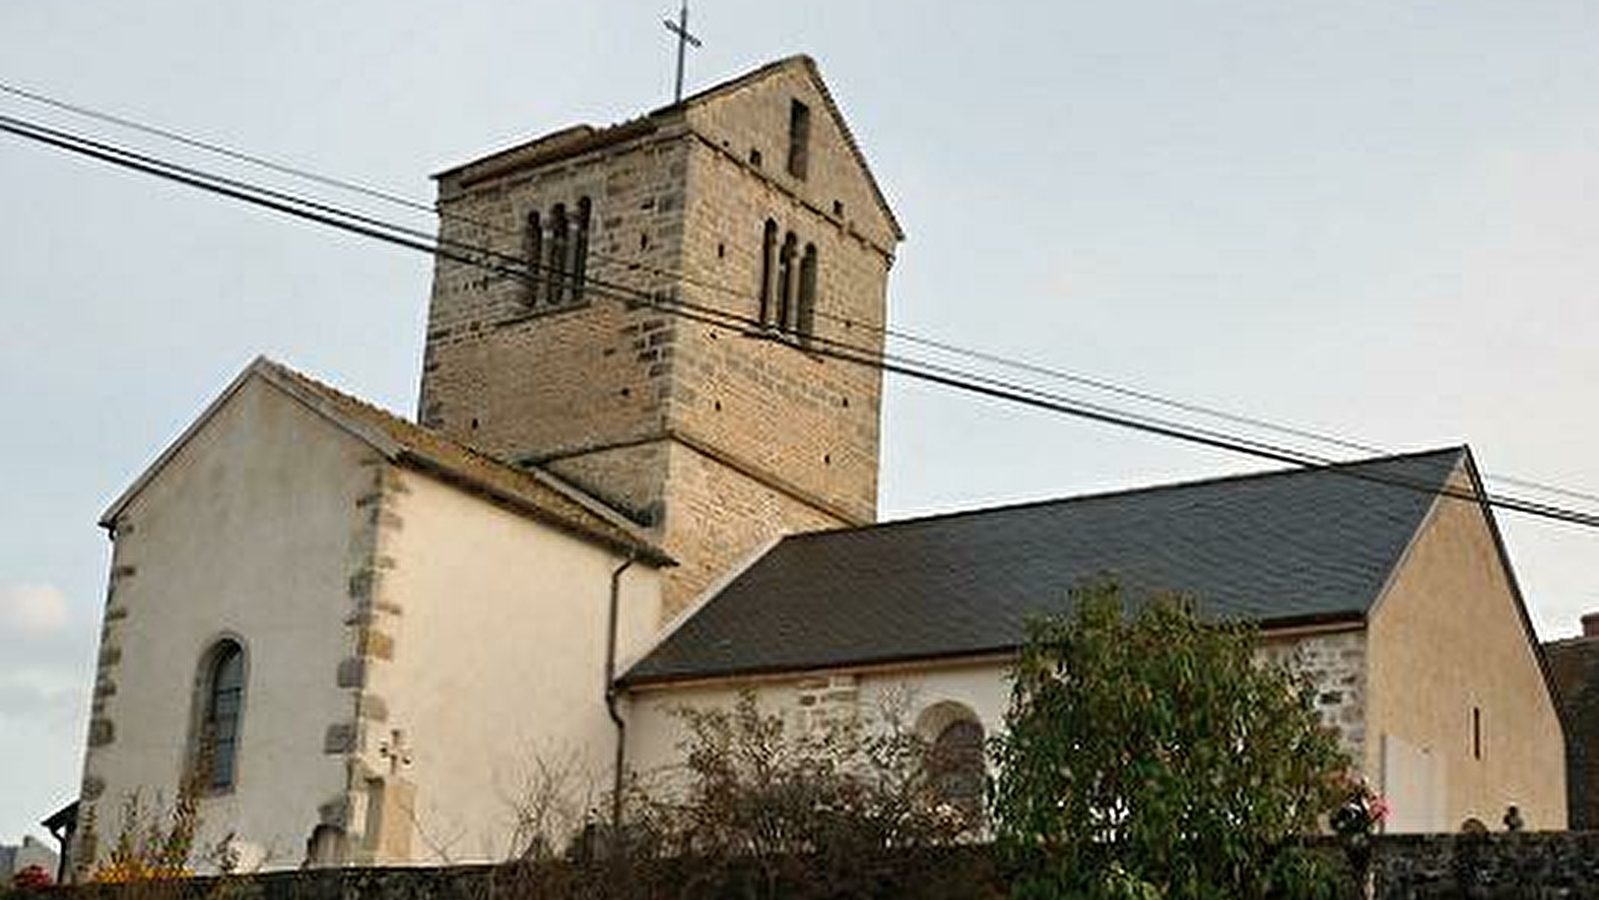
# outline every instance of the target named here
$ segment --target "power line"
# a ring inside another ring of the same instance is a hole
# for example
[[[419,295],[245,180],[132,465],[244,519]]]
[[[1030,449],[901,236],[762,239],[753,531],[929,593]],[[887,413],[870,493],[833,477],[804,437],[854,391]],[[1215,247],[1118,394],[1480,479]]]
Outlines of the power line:
[[[433,207],[392,192],[271,160],[257,155],[237,150],[215,142],[192,137],[173,130],[58,99],[0,81],[0,92],[90,119],[114,125],[276,172],[331,187],[364,195],[371,198],[412,208],[430,214],[437,213]]]
[[[890,338],[989,364],[1058,380],[1163,407],[1348,450],[1380,455],[1392,452],[1384,448],[1330,434],[1286,425],[1119,384],[1109,380],[1015,359],[819,310],[816,316],[854,328],[861,328]],[[450,213],[392,191],[276,161],[167,128],[52,97],[38,92],[0,81],[0,92],[79,116],[125,128],[272,171],[457,222],[508,235],[520,235],[517,230],[456,213]],[[680,270],[613,256],[591,248],[588,255],[604,263],[623,267],[630,272],[641,271],[750,302],[752,298],[744,289],[690,275]],[[1484,479],[1565,497],[1599,503],[1599,494],[1561,487],[1534,480],[1486,473]],[[390,224],[391,228],[428,240],[434,239],[433,234]],[[346,212],[350,217],[371,223],[376,220]],[[190,171],[171,163],[176,170]],[[236,184],[219,176],[209,176]],[[564,277],[558,271],[552,277]]]
[[[335,207],[262,189],[256,193],[245,183],[229,179],[210,180],[208,174],[9,117],[0,117],[0,131],[118,166],[167,179],[244,202],[524,281],[536,277],[523,260],[514,268],[492,262],[493,251],[466,252],[406,236],[401,226],[372,225],[370,218],[339,210]],[[1154,422],[1104,407],[1093,408],[1030,388],[953,370],[940,371],[936,364],[887,358],[880,351],[814,338],[806,343],[807,352],[979,395],[1191,443],[1303,467],[1330,466],[1329,460],[1304,453],[1172,423]],[[1509,496],[1465,491],[1351,469],[1345,464],[1330,469],[1346,476],[1435,495],[1451,497],[1567,523],[1599,528],[1599,515]],[[595,282],[600,294],[723,328],[757,329],[754,335],[775,340],[776,335],[757,320],[634,288]]]

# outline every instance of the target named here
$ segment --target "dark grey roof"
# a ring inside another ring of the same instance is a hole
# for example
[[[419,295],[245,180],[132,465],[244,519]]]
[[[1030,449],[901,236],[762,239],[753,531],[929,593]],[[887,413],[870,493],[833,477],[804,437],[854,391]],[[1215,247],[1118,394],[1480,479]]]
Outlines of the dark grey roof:
[[[1019,647],[1029,616],[1067,609],[1070,588],[1098,576],[1113,576],[1134,599],[1172,590],[1196,597],[1204,615],[1273,625],[1361,618],[1375,601],[1449,475],[1469,454],[1463,447],[1352,464],[1250,475],[991,509],[785,538],[719,591],[625,675],[629,684],[970,655]]]

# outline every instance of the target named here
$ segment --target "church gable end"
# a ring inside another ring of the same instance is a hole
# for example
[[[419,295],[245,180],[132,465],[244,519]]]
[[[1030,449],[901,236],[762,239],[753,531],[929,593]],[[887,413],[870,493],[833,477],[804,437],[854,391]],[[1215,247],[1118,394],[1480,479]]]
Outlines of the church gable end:
[[[812,60],[799,55],[776,63],[748,76],[717,86],[687,100],[689,125],[707,145],[747,165],[754,174],[786,192],[818,214],[845,227],[890,259],[903,234],[850,130]]]
[[[347,653],[352,578],[372,565],[362,500],[384,466],[375,448],[307,408],[271,382],[256,365],[247,370],[106,514],[113,537],[113,557],[81,799],[114,834],[117,810],[131,793],[172,795],[184,773],[201,764],[213,767],[200,818],[217,823],[199,838],[209,844],[235,829],[246,842],[269,836],[298,842],[310,826],[302,812],[268,801],[277,796],[324,799],[341,795],[346,780],[343,759],[323,754],[324,728],[349,717],[350,695],[335,681],[334,664]],[[217,672],[216,652],[226,646],[239,648],[239,671]],[[245,811],[232,821],[221,811],[236,804]],[[98,848],[86,846],[79,858],[92,860]]]
[[[1439,496],[1368,619],[1367,769],[1383,773],[1383,788],[1395,810],[1393,830],[1457,830],[1468,816],[1493,825],[1515,804],[1531,828],[1559,828],[1565,825],[1563,735],[1538,648],[1489,512],[1470,496],[1482,490],[1468,454],[1450,479],[1449,487],[1465,497]]]

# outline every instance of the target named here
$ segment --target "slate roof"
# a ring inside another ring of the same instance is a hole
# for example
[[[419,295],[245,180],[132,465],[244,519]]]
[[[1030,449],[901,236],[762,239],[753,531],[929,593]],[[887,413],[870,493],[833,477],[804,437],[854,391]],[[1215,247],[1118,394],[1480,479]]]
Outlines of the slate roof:
[[[392,462],[418,470],[547,524],[659,565],[670,565],[674,562],[619,513],[552,474],[533,467],[515,467],[475,451],[466,446],[266,358],[258,357],[103,515],[100,524],[109,527],[123,508],[208,420],[252,377],[262,378],[369,445]]]
[[[1172,590],[1196,597],[1205,616],[1253,621],[1267,628],[1364,618],[1435,501],[1433,493],[1470,454],[1462,447],[1338,466],[1273,472],[1012,506],[785,538],[709,598],[622,678],[626,685],[1009,652],[1020,645],[1029,616],[1068,609],[1071,587],[1100,576],[1113,576],[1134,599]],[[1420,491],[1372,479],[1406,482]]]

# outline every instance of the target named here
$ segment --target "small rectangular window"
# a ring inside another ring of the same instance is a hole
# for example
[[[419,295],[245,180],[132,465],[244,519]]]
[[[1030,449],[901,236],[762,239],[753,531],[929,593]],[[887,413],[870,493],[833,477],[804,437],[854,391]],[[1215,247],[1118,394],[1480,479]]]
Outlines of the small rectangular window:
[[[789,140],[789,148],[787,166],[789,174],[800,179],[806,178],[808,169],[808,149],[810,126],[810,112],[807,105],[796,99],[791,102]]]
[[[1473,707],[1472,714],[1472,732],[1473,754],[1474,759],[1480,760],[1482,756],[1481,723],[1481,714],[1480,707]]]

